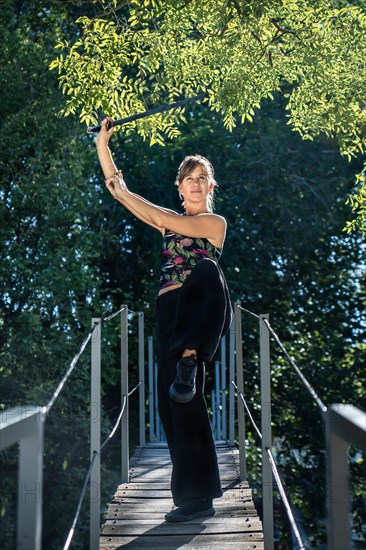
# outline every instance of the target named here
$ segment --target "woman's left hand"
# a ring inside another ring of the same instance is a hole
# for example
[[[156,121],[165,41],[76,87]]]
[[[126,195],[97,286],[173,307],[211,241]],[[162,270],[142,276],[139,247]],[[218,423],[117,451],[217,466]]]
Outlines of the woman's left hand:
[[[107,188],[111,194],[115,199],[122,198],[124,192],[128,190],[125,181],[124,182],[122,171],[119,170],[118,172],[107,179],[105,183]]]

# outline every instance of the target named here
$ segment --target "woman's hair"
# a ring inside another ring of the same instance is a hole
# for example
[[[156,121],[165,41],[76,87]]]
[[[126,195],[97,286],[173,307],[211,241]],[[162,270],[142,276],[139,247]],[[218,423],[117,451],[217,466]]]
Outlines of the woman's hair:
[[[213,184],[212,192],[210,192],[207,198],[207,203],[209,211],[212,212],[214,207],[214,191],[217,183],[214,177],[214,169],[210,161],[206,158],[200,155],[196,154],[194,155],[186,156],[179,166],[177,175],[175,183],[178,186],[184,179],[186,177],[199,166],[202,166],[208,178],[208,181]]]

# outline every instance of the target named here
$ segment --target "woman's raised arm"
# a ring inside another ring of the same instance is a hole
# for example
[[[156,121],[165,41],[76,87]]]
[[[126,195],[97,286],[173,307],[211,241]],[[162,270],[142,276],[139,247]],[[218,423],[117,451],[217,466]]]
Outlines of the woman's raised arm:
[[[132,211],[138,212],[146,222],[160,230],[164,234],[165,229],[169,229],[184,236],[196,238],[207,238],[216,246],[222,248],[225,239],[226,229],[226,220],[221,216],[211,213],[202,213],[192,216],[180,216],[173,212],[156,205],[137,195],[129,191],[126,186],[122,177],[115,175],[107,180],[106,184],[111,194],[125,206]]]

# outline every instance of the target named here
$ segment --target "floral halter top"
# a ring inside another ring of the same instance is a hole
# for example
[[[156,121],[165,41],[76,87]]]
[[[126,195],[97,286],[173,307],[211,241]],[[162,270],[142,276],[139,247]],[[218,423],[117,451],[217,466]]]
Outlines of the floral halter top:
[[[163,240],[161,251],[162,262],[161,264],[160,289],[173,285],[183,283],[189,275],[198,261],[204,258],[209,258],[217,262],[221,255],[221,249],[215,247],[205,238],[192,238],[181,235],[170,230],[166,230]]]

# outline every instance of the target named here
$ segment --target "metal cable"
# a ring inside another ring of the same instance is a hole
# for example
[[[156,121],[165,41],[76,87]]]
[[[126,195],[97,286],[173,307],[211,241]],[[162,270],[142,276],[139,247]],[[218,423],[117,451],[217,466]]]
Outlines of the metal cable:
[[[240,391],[239,396],[243,403],[251,422],[257,433],[260,438],[261,439],[262,439],[262,435],[253,418],[250,411],[248,406],[246,402],[242,393]],[[237,392],[237,386],[234,381],[231,381]]]
[[[77,354],[76,354],[71,362],[69,367],[56,389],[48,403],[43,409],[44,414],[47,415],[54,404],[57,398],[61,392],[66,382],[73,371],[93,334],[93,333],[97,326],[104,322],[109,320],[115,317],[122,312],[126,308],[122,307],[121,309],[114,313],[108,316],[101,319],[100,323],[98,322],[94,323],[94,325],[83,342]]]
[[[100,451],[102,451],[108,443],[113,437],[121,421],[127,402],[127,397],[131,396],[137,389],[142,383],[142,381],[140,381],[127,395],[123,395],[123,402],[122,407],[116,422],[112,430],[108,436],[102,444],[100,448]]]
[[[246,309],[240,305],[238,307],[245,312],[254,317],[258,319],[259,319],[259,315],[258,315],[254,313],[249,310]]]
[[[73,359],[68,369],[52,396],[46,407],[44,407],[44,411],[47,416],[50,410],[63,388],[65,384],[75,367],[78,361],[85,349],[88,343],[92,336],[92,334],[95,329],[97,325],[96,323],[90,331],[88,335],[83,342],[78,352]]]
[[[320,409],[323,414],[327,411],[327,407],[321,400],[317,394],[308,381],[302,373],[300,369],[295,362],[290,356],[284,347],[276,333],[274,332],[267,319],[263,319],[263,320],[271,334],[282,351],[290,364],[294,369],[297,374],[316,403]]]
[[[88,471],[86,475],[76,511],[71,528],[64,546],[62,550],[68,550],[72,541],[74,535],[75,529],[80,513],[82,503],[86,493],[87,485],[89,481],[92,469],[98,452],[94,451],[89,467]],[[120,412],[116,422],[112,430],[108,436],[102,444],[100,448],[100,454],[102,451],[113,437],[121,421],[127,402],[127,398],[125,394],[123,397],[123,404]],[[141,380],[128,394],[128,396],[132,395],[136,389],[142,384]]]
[[[274,477],[279,491],[282,499],[295,537],[298,543],[300,550],[305,550],[305,546],[302,540],[295,521],[293,514],[284,489],[277,468],[277,466],[274,460],[273,455],[269,447],[265,445],[265,449],[267,453],[272,471]],[[250,410],[242,393],[240,391],[239,395],[242,400],[244,405],[252,424],[261,440],[262,440],[262,435],[253,418],[251,414]],[[237,390],[236,384],[232,381],[235,388]]]
[[[128,397],[130,397],[139,387],[142,383],[142,379],[128,394]]]
[[[101,320],[101,323],[107,321],[108,321],[115,317],[122,312],[125,308],[126,307],[122,307],[121,309],[114,313],[113,313],[107,317],[103,317]]]
[[[76,511],[71,528],[68,534],[68,536],[64,545],[63,550],[68,550],[72,541],[75,532],[75,528],[78,520],[81,508],[82,503],[86,492],[87,487],[90,477],[92,468],[98,452],[94,450],[92,459],[91,459],[89,468],[85,478],[83,486]]]
[[[108,436],[102,444],[100,448],[100,452],[101,452],[113,437],[121,421],[127,402],[127,397],[124,393],[123,398],[123,402],[122,407],[116,422],[112,430]]]
[[[274,477],[279,491],[282,499],[294,534],[299,546],[299,550],[305,550],[305,546],[302,540],[295,521],[292,511],[285,492],[282,483],[271,451],[269,447],[265,445],[265,447]]]

